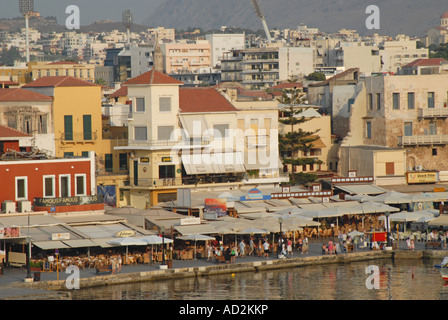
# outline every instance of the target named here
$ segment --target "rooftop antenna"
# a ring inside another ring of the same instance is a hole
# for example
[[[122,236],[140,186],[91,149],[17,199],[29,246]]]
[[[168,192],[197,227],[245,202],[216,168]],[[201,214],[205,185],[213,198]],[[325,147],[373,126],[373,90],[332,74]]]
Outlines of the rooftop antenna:
[[[124,10],[122,14],[122,22],[125,27],[126,27],[127,31],[127,42],[128,48],[130,45],[130,29],[133,24],[133,12],[130,10]]]
[[[21,14],[21,15],[25,17],[26,27],[26,62],[28,63],[30,62],[29,41],[29,18],[32,12],[34,12],[34,0],[19,0],[19,10]]]
[[[259,4],[258,0],[251,0],[253,8],[254,8],[256,14],[261,21],[267,38],[268,43],[271,43],[272,41],[272,40],[269,29],[267,25],[266,20]]]

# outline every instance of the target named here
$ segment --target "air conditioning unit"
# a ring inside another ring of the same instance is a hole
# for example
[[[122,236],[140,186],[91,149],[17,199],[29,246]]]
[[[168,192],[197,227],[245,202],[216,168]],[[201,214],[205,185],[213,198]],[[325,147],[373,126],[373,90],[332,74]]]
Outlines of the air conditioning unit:
[[[1,211],[4,213],[16,213],[16,204],[15,202],[10,200],[3,201]]]
[[[421,165],[416,165],[415,168],[416,171],[422,171],[423,170],[423,166]]]
[[[23,213],[27,212],[31,212],[32,211],[31,206],[31,201],[19,201],[17,207],[18,205],[18,212]]]

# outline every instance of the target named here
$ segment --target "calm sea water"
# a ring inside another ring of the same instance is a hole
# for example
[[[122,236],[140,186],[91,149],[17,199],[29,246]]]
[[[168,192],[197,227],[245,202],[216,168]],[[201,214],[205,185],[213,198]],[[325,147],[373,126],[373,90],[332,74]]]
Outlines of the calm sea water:
[[[439,272],[434,266],[441,261],[429,260],[381,260],[374,261],[302,267],[254,273],[241,273],[230,275],[170,280],[111,286],[77,290],[73,291],[73,299],[92,300],[249,300],[448,300],[448,287],[442,279]],[[365,270],[368,265],[378,265],[380,272],[379,282],[380,289],[367,289],[366,282],[369,275]]]

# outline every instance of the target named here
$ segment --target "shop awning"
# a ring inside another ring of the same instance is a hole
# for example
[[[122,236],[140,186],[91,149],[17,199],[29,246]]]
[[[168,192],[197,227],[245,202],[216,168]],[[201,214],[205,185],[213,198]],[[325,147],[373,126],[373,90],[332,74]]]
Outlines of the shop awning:
[[[178,226],[174,226],[174,227],[177,231],[183,235],[202,234],[217,234],[220,232],[215,227],[209,224],[199,224],[201,225],[196,225]]]
[[[61,241],[65,244],[72,248],[77,248],[90,247],[94,247],[99,245],[93,241],[89,239],[79,239],[77,240],[67,240]]]
[[[443,215],[445,214],[441,215],[437,218],[433,220],[428,223],[429,226],[448,226],[448,215]]]
[[[377,195],[382,194],[387,192],[388,191],[384,189],[370,184],[360,184],[340,185],[339,184],[334,186],[334,188],[336,188],[345,192],[349,194],[373,195]]]
[[[65,244],[61,241],[39,241],[37,242],[33,242],[32,244],[38,247],[43,250],[61,249],[66,248],[70,248],[69,246]]]
[[[243,158],[240,152],[230,152],[226,153],[215,153],[211,154],[207,153],[182,155],[182,162],[186,171],[188,175],[205,174],[219,174],[232,173],[245,172],[246,170],[244,164]]]

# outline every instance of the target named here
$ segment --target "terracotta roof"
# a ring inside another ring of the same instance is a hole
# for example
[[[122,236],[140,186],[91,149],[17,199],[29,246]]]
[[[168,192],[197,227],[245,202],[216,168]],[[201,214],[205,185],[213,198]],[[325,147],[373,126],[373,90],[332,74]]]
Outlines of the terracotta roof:
[[[445,63],[448,63],[448,61],[442,58],[430,58],[428,59],[417,59],[407,64],[402,67],[403,68],[418,66],[439,66]]]
[[[177,80],[170,76],[160,72],[153,69],[151,70],[131,79],[124,83],[122,84],[125,85],[129,85],[160,84],[183,84],[183,82]]]
[[[447,11],[442,14],[441,19],[447,19],[448,17],[448,11]]]
[[[279,90],[285,89],[302,88],[304,84],[300,83],[288,82],[284,82],[272,87],[271,89],[281,89]]]
[[[214,112],[237,111],[237,110],[226,98],[222,96],[219,92],[212,88],[179,88],[179,102],[180,108],[182,113],[195,112]]]
[[[23,86],[25,88],[30,87],[28,88],[37,87],[76,87],[95,86],[99,86],[99,85],[77,78],[69,76],[50,76],[46,77],[43,77],[34,81]]]
[[[126,97],[128,94],[128,87],[126,86],[122,86],[121,88],[117,90],[108,97],[112,98],[121,97]]]
[[[0,138],[9,138],[9,137],[13,138],[24,137],[31,137],[31,135],[27,134],[12,128],[6,126],[0,125]]]
[[[0,80],[0,85],[14,85],[12,86],[20,85],[18,84],[20,83],[9,80]]]
[[[359,68],[350,68],[327,79],[321,82],[309,84],[308,86],[311,87],[317,87],[326,85],[333,81],[337,79],[345,76],[350,73],[359,72]]]
[[[39,102],[43,101],[45,102],[49,102],[53,101],[52,97],[37,93],[28,90],[17,88],[11,88],[7,89],[0,89],[0,102],[12,102],[16,101],[31,102]]]

